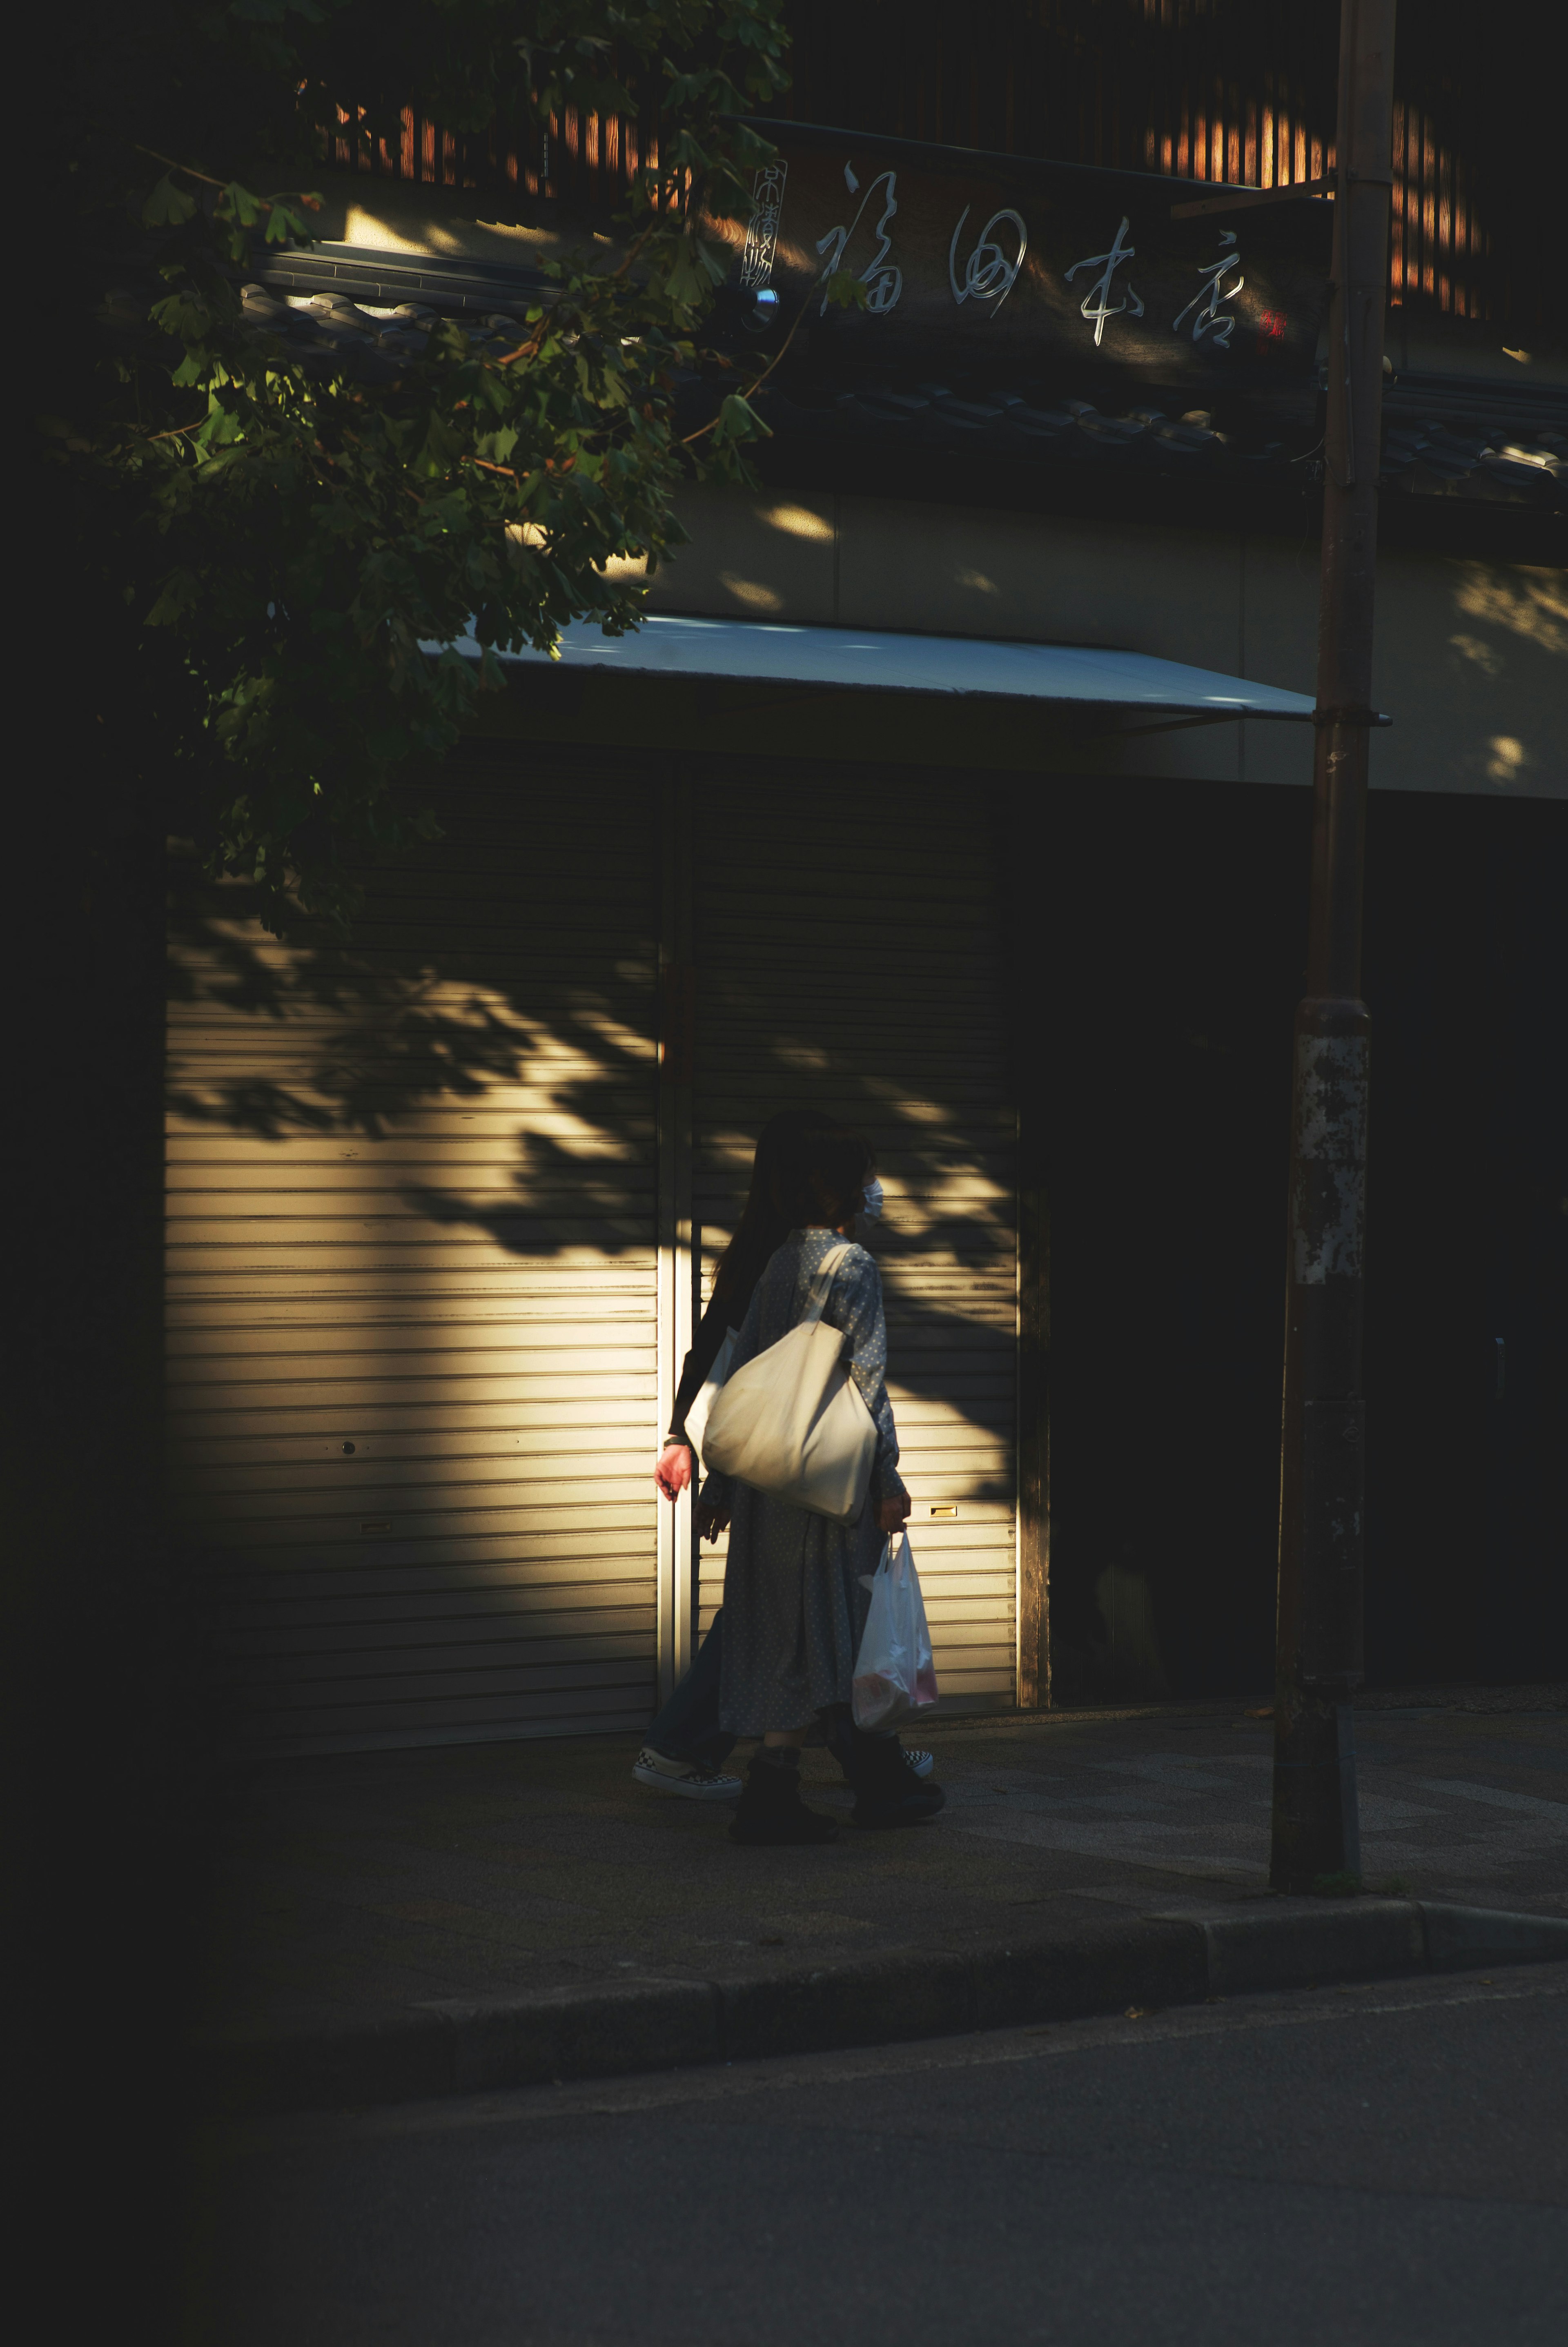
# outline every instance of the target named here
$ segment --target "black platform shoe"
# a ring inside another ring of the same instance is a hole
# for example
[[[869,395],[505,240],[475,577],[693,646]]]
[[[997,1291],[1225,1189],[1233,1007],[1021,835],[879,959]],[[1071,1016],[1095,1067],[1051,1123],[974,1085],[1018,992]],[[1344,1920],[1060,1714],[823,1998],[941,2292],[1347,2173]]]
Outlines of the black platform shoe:
[[[800,1792],[798,1758],[792,1751],[790,1760],[782,1763],[757,1756],[750,1765],[734,1821],[728,1829],[732,1841],[751,1846],[818,1845],[836,1840],[837,1827],[832,1819],[804,1807]]]
[[[855,1782],[855,1743],[848,1706],[841,1706],[841,1716],[833,1718],[825,1730],[824,1741],[842,1769],[846,1783],[853,1787]],[[928,1749],[904,1747],[896,1736],[894,1740],[917,1778],[927,1780],[933,1774],[935,1755]]]
[[[886,1828],[923,1823],[935,1816],[946,1803],[941,1787],[921,1779],[904,1754],[896,1737],[876,1737],[852,1727],[856,1800],[851,1819],[858,1827]]]

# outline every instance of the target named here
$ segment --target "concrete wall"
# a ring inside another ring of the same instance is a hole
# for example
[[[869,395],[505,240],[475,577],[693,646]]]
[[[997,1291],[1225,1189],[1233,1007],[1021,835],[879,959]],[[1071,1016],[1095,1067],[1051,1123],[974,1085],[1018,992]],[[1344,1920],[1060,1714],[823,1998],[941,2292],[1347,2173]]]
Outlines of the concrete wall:
[[[1313,542],[851,497],[761,495],[694,487],[681,508],[693,544],[650,582],[652,610],[1100,645],[1137,651],[1308,692],[1313,690],[1318,565]],[[1374,787],[1508,796],[1568,797],[1568,577],[1558,569],[1395,551],[1380,563],[1376,696],[1397,722],[1372,740]],[[1151,774],[1286,784],[1309,781],[1312,745],[1306,727],[1255,723],[1142,738],[1105,761]]]

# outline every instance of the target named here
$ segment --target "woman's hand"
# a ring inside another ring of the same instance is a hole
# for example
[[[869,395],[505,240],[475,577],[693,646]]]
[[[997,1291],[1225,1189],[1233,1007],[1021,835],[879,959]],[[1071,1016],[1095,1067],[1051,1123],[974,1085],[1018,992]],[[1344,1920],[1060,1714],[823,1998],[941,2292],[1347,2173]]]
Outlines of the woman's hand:
[[[692,1484],[693,1473],[692,1453],[689,1444],[671,1440],[662,1450],[656,1469],[656,1483],[662,1495],[671,1501]]]
[[[910,1513],[910,1502],[907,1496],[881,1500],[877,1504],[876,1518],[878,1528],[886,1537],[892,1537],[904,1529]]]
[[[695,1513],[697,1526],[701,1538],[715,1543],[721,1532],[726,1529],[730,1520],[730,1511],[728,1507],[722,1508],[699,1501]]]

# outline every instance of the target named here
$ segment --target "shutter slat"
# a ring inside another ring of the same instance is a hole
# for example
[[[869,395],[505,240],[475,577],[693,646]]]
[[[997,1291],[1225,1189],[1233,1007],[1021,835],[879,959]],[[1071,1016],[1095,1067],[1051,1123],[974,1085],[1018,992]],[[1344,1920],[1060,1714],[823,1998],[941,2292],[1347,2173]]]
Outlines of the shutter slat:
[[[171,1006],[169,1199],[170,1485],[175,1513],[210,1577],[241,1700],[276,1749],[317,1750],[574,1730],[646,1718],[653,1686],[655,1501],[648,1462],[656,1430],[656,876],[654,792],[620,767],[579,764],[558,778],[485,745],[448,762],[435,849],[369,880],[366,909],[349,948],[279,942],[235,919],[233,891],[205,891],[175,926],[181,999]],[[559,810],[594,794],[592,836]]]

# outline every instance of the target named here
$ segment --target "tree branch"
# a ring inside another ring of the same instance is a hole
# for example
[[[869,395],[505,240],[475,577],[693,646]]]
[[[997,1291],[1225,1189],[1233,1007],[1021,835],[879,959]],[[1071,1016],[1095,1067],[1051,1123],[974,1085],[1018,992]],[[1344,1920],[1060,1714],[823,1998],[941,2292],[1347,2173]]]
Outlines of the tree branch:
[[[800,308],[780,349],[741,395],[749,402],[787,354],[817,288],[815,282]],[[681,446],[689,446],[715,428],[720,419],[716,416],[696,431],[683,437]]]
[[[139,152],[174,170],[226,192],[231,184],[137,142],[132,142],[132,151]],[[313,194],[301,192],[292,199],[312,210],[322,209],[321,200]],[[257,196],[253,200],[261,210],[270,210],[287,200],[280,194],[269,199]]]
[[[222,189],[228,184],[193,167],[185,165],[171,158],[138,142],[132,142],[133,151],[142,153],[171,169],[217,188]]]

